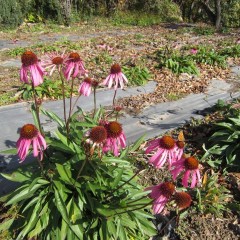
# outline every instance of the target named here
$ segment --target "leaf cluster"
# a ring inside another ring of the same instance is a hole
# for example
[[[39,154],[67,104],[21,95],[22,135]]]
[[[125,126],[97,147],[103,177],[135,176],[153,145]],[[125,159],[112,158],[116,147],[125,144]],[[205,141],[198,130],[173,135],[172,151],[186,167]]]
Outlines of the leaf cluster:
[[[125,149],[118,158],[110,154],[101,155],[99,151],[91,151],[90,145],[86,143],[86,134],[92,126],[96,126],[103,113],[100,108],[93,117],[84,113],[80,108],[71,118],[71,128],[68,136],[66,137],[65,122],[52,112],[42,109],[42,113],[57,123],[59,129],[53,134],[48,132],[45,137],[49,145],[43,162],[44,172],[40,172],[38,168],[31,166],[25,169],[21,168],[10,174],[2,174],[2,176],[11,181],[21,182],[21,186],[7,196],[0,199],[8,206],[17,206],[16,213],[3,222],[0,227],[0,232],[8,229],[13,239],[21,239],[30,238],[47,239],[90,240],[94,239],[98,240],[117,239],[123,240],[132,239],[147,239],[155,234],[155,228],[150,220],[153,216],[148,212],[151,202],[143,188],[138,182],[133,165],[134,159],[130,158],[129,153],[138,149],[144,138],[139,139],[134,145]]]
[[[125,66],[123,67],[123,71],[129,81],[130,85],[137,86],[141,86],[145,84],[152,78],[152,74],[150,72],[147,67],[144,67],[136,65],[137,66]]]

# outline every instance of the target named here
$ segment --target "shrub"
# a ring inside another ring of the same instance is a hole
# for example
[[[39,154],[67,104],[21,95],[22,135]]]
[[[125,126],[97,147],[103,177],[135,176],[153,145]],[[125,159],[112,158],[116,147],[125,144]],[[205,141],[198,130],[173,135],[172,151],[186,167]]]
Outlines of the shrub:
[[[0,25],[3,25],[11,27],[15,27],[21,24],[23,21],[24,16],[23,16],[20,5],[19,5],[18,1],[12,0],[1,0],[0,3]]]

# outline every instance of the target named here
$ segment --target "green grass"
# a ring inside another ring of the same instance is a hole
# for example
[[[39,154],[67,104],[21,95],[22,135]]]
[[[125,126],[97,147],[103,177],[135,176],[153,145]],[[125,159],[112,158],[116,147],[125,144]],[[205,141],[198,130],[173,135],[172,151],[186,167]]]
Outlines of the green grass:
[[[17,101],[17,97],[15,97],[13,92],[8,92],[4,93],[1,93],[0,96],[0,106],[11,104],[16,102]]]

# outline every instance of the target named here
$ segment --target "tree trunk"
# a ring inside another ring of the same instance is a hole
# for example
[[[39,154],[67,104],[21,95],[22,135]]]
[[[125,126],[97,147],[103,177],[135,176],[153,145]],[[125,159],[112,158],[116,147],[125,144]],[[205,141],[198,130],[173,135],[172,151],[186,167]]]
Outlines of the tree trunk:
[[[72,0],[61,0],[62,13],[64,18],[64,25],[69,26],[70,24],[71,10]]]
[[[221,0],[215,0],[215,8],[216,18],[215,25],[217,30],[220,30],[221,28]]]
[[[205,11],[213,25],[217,24],[216,23],[216,16],[214,12],[212,10],[208,4],[208,1],[205,2],[201,1],[200,2],[201,6],[204,11]]]

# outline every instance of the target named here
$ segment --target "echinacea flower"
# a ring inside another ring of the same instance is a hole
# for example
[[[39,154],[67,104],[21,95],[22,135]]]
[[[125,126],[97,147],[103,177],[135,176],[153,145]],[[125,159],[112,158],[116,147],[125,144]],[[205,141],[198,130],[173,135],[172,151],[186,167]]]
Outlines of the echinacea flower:
[[[184,149],[185,145],[184,141],[176,141],[176,145],[175,152],[176,161],[180,160],[181,159],[184,152]]]
[[[99,149],[103,149],[103,146],[107,138],[107,131],[105,127],[103,126],[95,126],[86,134],[88,138],[86,141],[88,143],[92,145],[91,150],[92,153],[97,146]]]
[[[84,80],[80,85],[78,90],[79,94],[81,94],[85,96],[89,96],[91,92],[92,80],[92,79],[88,77],[84,79]]]
[[[102,84],[106,86],[108,86],[108,88],[112,88],[113,84],[114,86],[115,84],[114,89],[115,90],[120,87],[122,89],[124,88],[124,84],[127,84],[128,82],[128,80],[124,74],[122,73],[121,68],[119,64],[113,64],[111,67],[110,73],[107,77]]]
[[[103,149],[104,152],[112,151],[115,156],[118,156],[119,154],[119,149],[125,148],[126,146],[126,137],[122,129],[122,128],[121,124],[116,121],[112,121],[107,123],[103,126],[106,128],[107,132],[107,137],[106,142]]]
[[[176,156],[175,152],[176,148],[176,143],[174,139],[172,137],[168,136],[163,136],[162,138],[153,140],[148,143],[148,146],[145,152],[147,154],[155,150],[156,149],[157,150],[155,154],[150,158],[149,163],[153,164],[156,168],[161,168],[168,159],[168,162],[169,168],[171,167],[172,163],[176,161]]]
[[[175,192],[175,186],[173,183],[169,182],[165,182],[158,185],[146,188],[146,190],[151,190],[150,197],[151,198],[153,199],[153,210],[154,214],[158,214],[161,213],[167,203]]]
[[[184,158],[184,157],[180,160],[173,163],[172,166],[174,168],[171,172],[172,176],[175,181],[177,177],[181,172],[185,172],[184,173],[182,180],[182,184],[184,187],[188,187],[188,183],[190,179],[190,174],[192,178],[191,181],[191,188],[193,188],[197,185],[196,184],[201,182],[201,180],[199,168],[199,163],[197,159],[195,157],[191,156],[192,157]]]
[[[187,208],[191,205],[192,199],[190,195],[188,193],[184,192],[177,192],[175,193],[173,198],[177,206],[180,210]]]
[[[191,54],[197,54],[198,50],[194,48],[193,47],[190,51]]]
[[[87,72],[84,66],[84,64],[78,53],[74,52],[72,52],[71,54],[70,52],[68,59],[66,61],[64,72],[64,76],[65,76],[68,81],[72,75],[73,78],[77,78],[75,77],[86,74]]]
[[[51,76],[56,69],[59,71],[61,70],[61,68],[64,64],[66,60],[66,55],[64,53],[60,54],[57,52],[51,52],[53,53],[46,54],[44,58],[42,60],[42,65],[45,69],[49,71],[49,75]]]
[[[35,54],[31,51],[26,51],[22,54],[21,58],[22,66],[20,70],[20,80],[28,84],[33,84],[34,88],[35,87],[43,83],[43,79],[44,71],[43,67],[42,67],[40,62]],[[31,78],[31,82],[29,82],[29,78]]]
[[[39,156],[40,160],[44,159],[43,158],[43,152],[46,148],[46,142],[44,138],[38,130],[33,124],[27,124],[23,126],[20,131],[20,137],[17,142],[17,148],[18,154],[20,158],[20,162],[23,162],[25,159],[28,153],[30,146],[31,144],[33,148],[33,156],[35,157]]]

